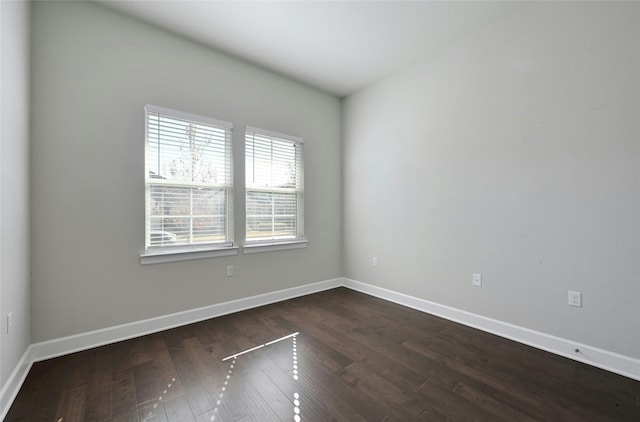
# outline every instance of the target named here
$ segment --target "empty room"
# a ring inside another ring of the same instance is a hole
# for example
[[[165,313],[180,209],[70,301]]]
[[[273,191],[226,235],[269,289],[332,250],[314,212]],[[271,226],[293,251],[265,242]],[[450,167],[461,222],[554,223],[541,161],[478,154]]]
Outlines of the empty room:
[[[0,420],[23,421],[636,421],[640,420],[640,2],[634,1],[40,1],[0,0],[1,39],[0,214]]]

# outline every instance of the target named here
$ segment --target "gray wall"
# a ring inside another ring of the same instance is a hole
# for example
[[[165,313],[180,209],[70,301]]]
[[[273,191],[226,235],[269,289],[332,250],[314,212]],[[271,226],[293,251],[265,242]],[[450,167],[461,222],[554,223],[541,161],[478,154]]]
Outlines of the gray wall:
[[[640,298],[640,96],[640,6],[636,3],[547,3],[528,6],[426,61],[401,71],[343,101],[343,112],[337,99],[92,4],[36,2],[33,7],[32,140],[32,342],[36,342],[327,279],[341,275],[640,359],[640,324],[637,309]],[[307,249],[144,266],[138,264],[144,236],[143,107],[147,102],[234,122],[236,129],[236,241],[243,240],[242,129],[247,124],[306,138],[306,230],[310,243]],[[2,174],[2,317],[9,302],[17,316],[16,341],[2,341],[2,369],[11,369],[29,342],[27,187],[15,181],[27,168],[27,10],[3,2],[3,33],[12,32],[22,47],[3,49]],[[17,55],[11,85],[16,94],[5,95],[5,55]],[[584,308],[569,308],[566,303],[567,289],[583,291]],[[471,288],[472,272],[483,273],[484,287]],[[7,143],[5,121],[9,121],[16,142]],[[227,279],[224,267],[235,264],[235,276]],[[379,257],[379,267],[371,266],[371,257]]]
[[[338,99],[89,3],[36,2],[33,7],[33,81],[32,241],[32,312],[33,343],[319,281],[341,276],[341,168],[340,164],[341,106]],[[144,246],[144,105],[148,103],[203,115],[235,123],[236,242],[244,239],[243,165],[243,131],[246,124],[305,138],[305,224],[309,247],[303,249],[142,266],[138,257]],[[235,277],[226,278],[226,265],[235,265]]]
[[[639,3],[546,2],[527,6],[437,56],[400,72],[344,100],[344,221],[345,275],[350,278],[640,359],[640,14]],[[583,308],[567,306],[567,290],[583,292]],[[471,287],[471,274],[477,272],[483,274],[483,288]],[[379,257],[379,267],[372,267],[372,256]]]
[[[2,2],[0,4],[1,74],[0,87],[1,91],[0,152],[0,319],[0,387],[4,384],[30,343],[29,219],[29,66],[30,62],[29,43],[29,27],[30,7],[28,2]],[[13,312],[14,322],[11,334],[7,335],[6,316],[9,312]]]

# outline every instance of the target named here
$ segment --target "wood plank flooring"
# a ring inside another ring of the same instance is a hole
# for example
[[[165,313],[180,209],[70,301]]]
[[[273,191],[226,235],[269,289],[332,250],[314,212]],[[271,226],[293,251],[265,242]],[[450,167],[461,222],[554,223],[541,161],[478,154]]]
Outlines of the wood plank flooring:
[[[34,364],[5,421],[137,421],[419,421],[640,421],[640,382],[617,375],[344,288],[343,287]],[[238,353],[257,347],[252,351],[233,357]]]

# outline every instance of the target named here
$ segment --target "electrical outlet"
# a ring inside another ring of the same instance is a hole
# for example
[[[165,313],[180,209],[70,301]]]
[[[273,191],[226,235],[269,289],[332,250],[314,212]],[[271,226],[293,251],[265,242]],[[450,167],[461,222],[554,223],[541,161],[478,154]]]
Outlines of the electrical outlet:
[[[568,303],[570,306],[581,307],[581,292],[575,291],[568,291]]]
[[[7,333],[5,334],[9,335],[11,333],[13,326],[13,313],[11,312],[10,311],[7,315]]]
[[[227,265],[227,277],[232,277],[234,274],[234,267],[233,265],[229,265],[228,267]]]
[[[377,257],[373,257],[372,260],[372,265],[375,267],[379,266],[378,265],[378,259]]]
[[[472,276],[472,285],[477,287],[481,287],[482,285],[482,278],[481,274],[475,273]]]

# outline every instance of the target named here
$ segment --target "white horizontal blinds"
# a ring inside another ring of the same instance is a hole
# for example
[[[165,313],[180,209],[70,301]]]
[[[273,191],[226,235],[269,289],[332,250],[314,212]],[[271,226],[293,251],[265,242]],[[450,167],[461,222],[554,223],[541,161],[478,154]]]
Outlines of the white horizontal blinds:
[[[180,246],[213,243],[230,243],[232,239],[232,229],[230,220],[232,179],[231,166],[231,124],[153,106],[146,106],[146,161],[147,215],[146,247]]]
[[[247,242],[303,239],[303,178],[302,139],[291,137],[279,136],[260,129],[248,127],[245,136],[245,146]]]

